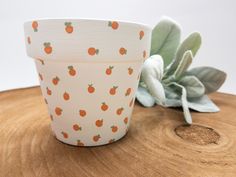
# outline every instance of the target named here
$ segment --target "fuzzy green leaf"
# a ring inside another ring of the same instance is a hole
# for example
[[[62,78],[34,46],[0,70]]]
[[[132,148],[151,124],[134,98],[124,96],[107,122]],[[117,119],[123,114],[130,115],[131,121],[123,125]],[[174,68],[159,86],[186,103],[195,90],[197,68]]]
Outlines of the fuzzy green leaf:
[[[225,81],[227,76],[225,72],[222,71],[212,67],[198,67],[190,70],[185,74],[188,75],[192,75],[197,77],[205,87],[205,92],[206,94],[214,92],[218,90],[222,85]]]
[[[189,108],[190,108],[196,111],[203,112],[218,112],[219,110],[219,108],[211,101],[207,95],[203,95],[202,97],[196,98],[188,99],[188,104]]]
[[[172,62],[167,68],[166,74],[167,76],[173,74],[179,65],[180,61],[182,60],[183,56],[186,51],[191,50],[193,57],[195,56],[197,52],[200,47],[201,43],[201,38],[200,33],[196,32],[195,32],[190,35],[190,36],[185,39],[179,47],[175,56],[175,58]]]
[[[175,78],[178,79],[185,73],[191,64],[193,59],[193,56],[191,50],[189,50],[185,52],[182,59],[179,64],[175,72],[174,73]]]
[[[185,88],[181,85],[175,82],[173,82],[168,85],[173,85],[177,90],[181,91],[181,95],[182,93],[181,98],[182,106],[185,120],[188,124],[192,124],[192,119],[188,106],[187,97],[187,93]]]
[[[153,97],[155,98],[156,102],[157,103],[162,105],[163,103],[164,105],[165,99],[165,94],[163,86],[159,80],[155,78],[151,77],[147,77],[145,80],[145,84],[147,85],[148,90]]]
[[[180,38],[181,32],[179,25],[177,23],[170,19],[166,18],[166,19],[161,20],[154,28],[152,32],[151,54],[151,55],[158,54],[162,56],[164,60],[164,65],[167,66],[173,59],[176,52],[176,50],[180,42]]]
[[[199,97],[204,95],[205,91],[204,85],[200,82],[198,78],[194,76],[183,76],[179,82],[180,85],[184,86],[187,92],[187,97],[190,98]]]
[[[155,102],[155,100],[147,90],[148,89],[142,88],[144,87],[139,86],[137,91],[136,93],[136,97],[139,102],[144,106],[146,107],[150,107],[154,106]]]

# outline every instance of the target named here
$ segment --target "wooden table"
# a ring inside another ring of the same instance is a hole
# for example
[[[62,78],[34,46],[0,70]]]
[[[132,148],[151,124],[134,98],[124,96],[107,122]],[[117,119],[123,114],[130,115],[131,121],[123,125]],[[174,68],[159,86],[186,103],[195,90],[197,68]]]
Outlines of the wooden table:
[[[213,100],[222,110],[218,113],[202,113],[192,112],[194,122],[194,126],[184,126],[183,116],[180,109],[168,109],[157,106],[152,108],[144,108],[137,104],[135,106],[130,129],[127,135],[119,141],[112,144],[93,148],[75,147],[64,144],[55,139],[50,130],[50,120],[39,87],[22,89],[4,92],[0,93],[0,177],[21,177],[19,176],[31,177],[35,176],[46,177],[57,176],[55,177],[67,176],[71,177],[78,176],[97,176],[106,177],[119,176],[123,177],[142,176],[148,177],[167,176],[174,176],[178,177],[191,176],[208,177],[236,176],[236,96],[225,94],[217,93],[210,95]]]

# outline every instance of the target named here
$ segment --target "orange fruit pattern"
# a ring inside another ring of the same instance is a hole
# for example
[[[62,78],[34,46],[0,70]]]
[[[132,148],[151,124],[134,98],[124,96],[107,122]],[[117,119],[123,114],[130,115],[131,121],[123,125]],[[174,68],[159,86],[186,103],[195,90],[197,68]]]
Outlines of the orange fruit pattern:
[[[52,79],[52,83],[55,85],[57,85],[60,80],[57,76]]]
[[[133,89],[129,88],[126,90],[125,96],[129,96],[132,90]]]
[[[88,94],[89,92],[90,94],[95,92],[95,87],[94,89],[93,84],[89,84],[87,90],[88,90]]]
[[[68,137],[69,137],[67,133],[62,131],[61,133],[66,140]]]
[[[98,127],[102,127],[103,125],[103,119],[98,119],[97,121],[96,119],[95,125]]]
[[[66,101],[70,99],[70,97],[69,93],[65,92],[64,91],[63,97],[65,101]]]
[[[70,34],[71,33],[73,32],[73,27],[71,22],[66,22],[64,23],[65,27],[65,31]]]
[[[122,106],[121,108],[117,109],[116,113],[117,115],[121,115],[124,109]]]
[[[100,141],[98,140],[102,137],[99,135],[100,134],[93,136],[93,141],[95,142]]]
[[[84,146],[84,144],[81,140],[77,140],[77,146]]]
[[[117,91],[118,86],[113,86],[112,89],[111,87],[109,91],[110,95],[115,95],[116,93],[116,89]]]
[[[117,132],[118,131],[118,127],[113,125],[112,127],[111,125],[111,129],[113,133]]]
[[[127,49],[126,49],[123,47],[122,46],[119,50],[120,55],[126,55],[127,53]]]
[[[115,139],[110,139],[108,143],[110,144],[111,143],[115,142]]]
[[[132,107],[134,101],[133,97],[129,104],[129,107]]]
[[[86,112],[85,110],[79,110],[79,113],[81,117],[85,117],[87,113]]]
[[[63,111],[60,107],[56,107],[55,110],[56,115],[59,116],[61,115]]]
[[[43,77],[41,73],[38,73],[40,80],[43,81]]]
[[[68,66],[68,70],[70,70],[68,72],[70,76],[75,76],[76,74],[76,70],[72,67],[74,66]]]
[[[73,128],[74,131],[81,131],[82,129],[78,124],[74,124],[72,128]]]
[[[27,40],[28,44],[31,44],[31,39],[28,35]]]
[[[108,24],[108,26],[112,28],[113,30],[117,30],[119,26],[119,23],[115,21],[109,21]]]
[[[127,124],[128,122],[128,117],[125,117],[124,119],[124,123]]]
[[[142,29],[139,33],[139,39],[141,40],[144,36],[144,31]]]
[[[133,68],[129,67],[128,70],[128,74],[131,75],[133,74]]]
[[[143,58],[146,58],[146,54],[147,56],[145,49],[143,52]]]
[[[52,91],[47,87],[46,89],[47,91],[47,95],[52,95]]]
[[[93,48],[95,47],[91,47],[89,48],[88,49],[88,54],[92,56],[100,54],[99,53],[99,49]]]
[[[111,75],[112,73],[112,69],[113,71],[114,66],[109,66],[106,70],[106,72],[105,70],[106,75]]]
[[[33,21],[32,23],[32,27],[34,32],[38,32],[38,22],[37,21]]]
[[[50,42],[46,42],[42,45],[44,45],[44,50],[46,54],[51,54],[53,49],[52,50],[51,43]]]
[[[101,106],[101,110],[103,111],[107,111],[109,107],[104,101]]]

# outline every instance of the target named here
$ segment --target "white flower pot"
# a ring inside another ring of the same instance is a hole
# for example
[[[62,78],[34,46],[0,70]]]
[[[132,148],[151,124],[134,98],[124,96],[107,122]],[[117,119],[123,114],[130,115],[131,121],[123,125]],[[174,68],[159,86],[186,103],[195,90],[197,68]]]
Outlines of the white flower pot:
[[[151,29],[144,25],[132,23],[98,20],[74,19],[51,19],[26,22],[24,26],[27,52],[30,57],[34,58],[39,76],[40,80],[41,89],[47,105],[52,122],[51,127],[57,139],[68,144],[82,146],[94,146],[101,145],[113,142],[119,139],[125,135],[128,129],[129,125],[135,98],[135,92],[137,88],[142,64],[145,59],[149,56],[151,35]]]

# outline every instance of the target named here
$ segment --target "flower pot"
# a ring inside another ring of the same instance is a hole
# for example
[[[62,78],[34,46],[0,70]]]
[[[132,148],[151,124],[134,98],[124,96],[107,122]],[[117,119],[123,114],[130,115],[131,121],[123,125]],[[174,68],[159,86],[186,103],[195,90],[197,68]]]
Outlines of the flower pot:
[[[51,119],[51,127],[57,139],[68,144],[80,146],[96,146],[114,142],[124,136],[128,129],[129,125],[135,98],[135,92],[137,88],[142,64],[149,54],[150,49],[151,29],[144,25],[132,23],[115,21],[94,20],[80,19],[49,19],[26,22],[24,26],[26,43],[27,54],[35,60],[36,65],[40,81],[41,89],[47,105]]]

